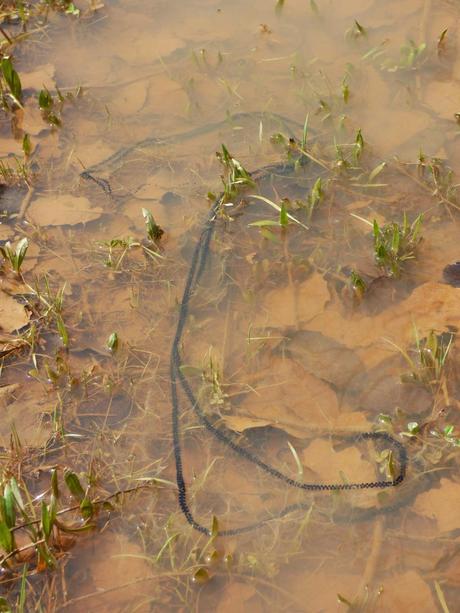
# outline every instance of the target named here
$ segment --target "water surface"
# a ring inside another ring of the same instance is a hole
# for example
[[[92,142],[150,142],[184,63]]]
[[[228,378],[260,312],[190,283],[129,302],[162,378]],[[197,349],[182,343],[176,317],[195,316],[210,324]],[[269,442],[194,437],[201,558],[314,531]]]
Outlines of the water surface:
[[[30,584],[49,609],[116,611],[377,611],[453,611],[459,595],[456,562],[460,492],[457,447],[440,434],[449,425],[458,428],[457,353],[455,338],[442,372],[423,383],[408,380],[419,365],[416,345],[431,333],[456,332],[460,323],[457,290],[443,281],[443,268],[458,257],[458,207],[455,190],[458,155],[458,6],[450,2],[372,0],[297,2],[111,2],[79,21],[54,16],[46,30],[23,43],[16,62],[21,75],[38,71],[38,89],[46,78],[65,93],[82,86],[83,94],[63,109],[62,128],[51,131],[26,105],[22,127],[36,144],[37,179],[22,222],[3,224],[4,239],[28,235],[31,245],[23,270],[26,282],[48,273],[55,288],[65,286],[64,316],[70,337],[68,354],[52,334],[38,352],[39,378],[31,379],[28,355],[5,363],[5,383],[23,385],[19,400],[7,405],[9,419],[1,430],[5,441],[13,420],[25,445],[37,448],[48,438],[57,406],[64,436],[54,463],[91,476],[103,495],[158,478],[156,485],[124,499],[91,533],[77,538],[47,579],[31,575]],[[193,298],[181,345],[184,371],[208,418],[271,466],[292,478],[311,483],[371,482],[388,478],[384,444],[346,442],[348,434],[384,429],[403,442],[410,457],[406,480],[396,488],[314,493],[298,491],[234,454],[208,431],[181,395],[180,427],[189,504],[201,525],[227,530],[268,519],[261,527],[245,534],[216,538],[197,533],[186,521],[177,504],[172,433],[169,358],[184,285],[194,248],[223,172],[215,155],[223,143],[250,172],[286,160],[286,151],[271,141],[276,132],[301,140],[307,114],[309,162],[301,173],[265,178],[217,219],[209,260]],[[411,222],[423,212],[422,240],[396,279],[375,264],[371,223],[401,222],[405,211]],[[292,215],[302,222],[285,227],[248,225],[263,220],[277,221],[280,215],[251,191],[276,202],[289,197]],[[138,245],[145,242],[144,207],[165,231],[157,257]],[[323,194],[310,219],[294,200],[306,201],[320,176]],[[110,183],[111,195],[80,175],[84,169]],[[353,289],[351,271],[358,272],[368,287],[363,296]],[[105,344],[116,331],[121,345],[112,355]],[[21,192],[7,202],[13,213],[21,207]],[[287,505],[302,505],[302,509],[278,516]],[[48,381],[46,367],[59,373],[53,384]]]

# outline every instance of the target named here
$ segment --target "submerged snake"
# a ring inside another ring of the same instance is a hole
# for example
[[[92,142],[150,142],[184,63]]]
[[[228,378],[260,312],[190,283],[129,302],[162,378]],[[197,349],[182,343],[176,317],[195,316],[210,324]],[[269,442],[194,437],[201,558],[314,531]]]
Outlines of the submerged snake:
[[[307,483],[291,478],[263,460],[258,456],[239,444],[229,432],[216,426],[205,413],[181,369],[180,344],[189,312],[190,300],[209,258],[211,241],[217,215],[222,204],[222,193],[214,202],[207,217],[193,254],[180,304],[178,320],[170,357],[171,396],[172,402],[172,424],[175,462],[176,466],[176,480],[178,488],[178,502],[181,510],[189,524],[200,532],[211,536],[211,530],[198,522],[193,515],[187,500],[187,488],[184,477],[179,419],[181,413],[178,390],[179,383],[193,410],[208,432],[242,458],[257,466],[269,475],[281,481],[290,487],[306,491],[340,491],[374,489],[383,489],[401,484],[406,476],[408,461],[407,451],[400,441],[385,432],[366,432],[354,433],[340,438],[346,442],[355,443],[368,440],[379,441],[391,446],[396,455],[400,473],[390,480],[348,483]],[[297,510],[309,509],[311,505],[304,503],[296,503],[285,507],[274,514],[242,527],[218,531],[219,536],[236,535],[251,531],[263,525],[270,520],[283,517]],[[370,517],[369,509],[362,509]],[[375,508],[376,513],[382,510]]]
[[[352,444],[370,440],[390,446],[395,455],[400,472],[393,478],[365,482],[343,483],[307,483],[291,478],[237,442],[232,433],[215,425],[202,408],[181,368],[180,345],[189,314],[190,301],[209,259],[211,242],[218,214],[223,202],[223,193],[215,199],[205,220],[191,260],[179,309],[178,318],[170,355],[170,370],[172,411],[171,420],[179,506],[188,523],[195,529],[206,535],[213,534],[212,530],[195,519],[187,499],[187,488],[184,476],[180,426],[181,404],[179,394],[180,387],[199,421],[217,440],[243,459],[260,469],[268,475],[295,489],[311,492],[326,492],[391,488],[400,485],[406,477],[408,462],[407,450],[401,442],[386,432],[362,432],[334,436]],[[130,152],[143,147],[178,142],[213,131],[227,123],[223,121],[164,138],[149,138],[120,150],[101,162],[80,173],[82,178],[93,181],[101,187],[108,196],[112,197],[110,182],[93,174],[103,168],[122,161]],[[297,510],[308,510],[312,506],[307,503],[296,503],[287,506],[248,525],[217,531],[218,536],[238,535],[254,530],[274,519],[283,517]],[[418,493],[412,488],[392,503],[384,507],[374,507],[370,509],[351,508],[352,518],[357,521],[369,519],[379,514],[391,512],[408,503]],[[262,168],[251,176],[259,178],[274,172],[275,166]],[[257,117],[261,118],[263,114],[241,113],[229,118],[233,120]],[[299,123],[275,114],[275,118],[287,125],[302,127]],[[285,164],[275,167],[277,171],[284,174],[293,170],[293,164]],[[351,520],[347,513],[347,521]]]

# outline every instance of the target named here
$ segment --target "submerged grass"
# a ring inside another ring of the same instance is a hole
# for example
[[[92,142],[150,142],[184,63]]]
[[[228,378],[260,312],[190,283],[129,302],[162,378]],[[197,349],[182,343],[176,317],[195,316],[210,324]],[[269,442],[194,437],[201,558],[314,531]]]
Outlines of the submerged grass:
[[[375,219],[373,223],[373,234],[375,259],[378,266],[383,269],[385,273],[395,277],[400,277],[402,266],[408,260],[415,258],[415,251],[417,246],[421,239],[421,227],[423,218],[423,214],[419,214],[413,222],[409,223],[406,213],[404,212],[402,224],[395,222],[388,223],[381,227]]]

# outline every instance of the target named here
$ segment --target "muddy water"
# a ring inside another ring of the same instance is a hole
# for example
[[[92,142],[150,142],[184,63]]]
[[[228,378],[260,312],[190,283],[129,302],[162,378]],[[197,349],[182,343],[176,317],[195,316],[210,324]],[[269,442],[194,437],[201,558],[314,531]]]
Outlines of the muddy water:
[[[456,331],[460,324],[457,290],[443,282],[443,267],[459,258],[455,174],[458,170],[458,7],[452,2],[408,1],[224,2],[136,2],[109,3],[79,22],[56,16],[38,39],[23,43],[17,68],[33,83],[72,92],[80,84],[84,94],[63,108],[61,129],[50,131],[26,104],[22,126],[33,138],[37,168],[34,191],[25,206],[23,193],[10,195],[7,207],[24,215],[21,225],[3,224],[2,239],[28,234],[31,245],[23,271],[28,284],[47,273],[53,288],[65,286],[63,314],[70,339],[67,353],[56,334],[46,336],[38,352],[38,375],[30,379],[30,359],[13,359],[4,370],[5,383],[21,385],[1,430],[6,441],[13,420],[24,443],[36,449],[50,437],[57,413],[64,441],[53,462],[90,475],[103,495],[159,478],[148,490],[124,497],[91,534],[76,539],[47,588],[32,578],[49,604],[55,594],[60,609],[111,611],[307,611],[454,611],[458,597],[458,451],[451,441],[431,433],[452,425],[459,429],[455,340],[442,373],[427,383],[407,382],[418,363],[415,335]],[[274,132],[301,138],[305,116],[309,114],[308,165],[288,178],[275,173],[250,190],[276,202],[288,196],[292,215],[303,222],[282,228],[247,224],[279,218],[272,206],[248,196],[218,218],[207,265],[193,298],[181,345],[183,370],[207,417],[241,445],[290,478],[311,483],[369,482],[386,479],[385,445],[347,442],[346,435],[381,428],[405,443],[409,457],[407,478],[395,488],[334,493],[300,492],[221,445],[181,395],[179,420],[189,504],[199,524],[229,530],[267,519],[261,527],[242,535],[210,538],[193,530],[177,506],[172,432],[169,359],[182,294],[194,247],[210,206],[208,192],[219,193],[222,170],[214,154],[223,142],[250,171],[286,160],[286,152],[269,141]],[[371,223],[401,222],[404,210],[411,221],[424,212],[423,240],[396,280],[384,275],[374,261]],[[149,208],[165,232],[159,254],[146,241],[142,207]],[[319,176],[325,192],[311,217],[292,203],[307,198]],[[80,175],[84,168],[110,185],[111,194]],[[349,280],[356,270],[368,286],[362,298]],[[112,356],[105,345],[112,332],[119,335],[119,349]],[[358,129],[365,140],[362,154],[355,153]],[[280,511],[291,504],[299,508],[280,517]]]

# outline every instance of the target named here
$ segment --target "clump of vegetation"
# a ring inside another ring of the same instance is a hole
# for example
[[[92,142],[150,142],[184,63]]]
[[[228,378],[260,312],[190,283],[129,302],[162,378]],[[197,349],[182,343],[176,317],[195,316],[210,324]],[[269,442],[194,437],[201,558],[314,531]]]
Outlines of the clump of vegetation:
[[[362,59],[373,61],[379,66],[380,70],[385,71],[392,72],[414,70],[421,67],[427,59],[426,50],[427,46],[425,42],[418,44],[414,41],[410,40],[402,45],[399,50],[399,57],[395,58],[388,55],[385,48],[387,44],[388,39],[376,46],[371,48],[363,55]]]
[[[147,235],[150,240],[156,244],[158,243],[164,234],[164,230],[157,224],[150,210],[143,208],[142,212],[145,222],[146,227]]]
[[[403,381],[407,381],[419,383],[430,388],[437,386],[441,380],[446,364],[447,359],[453,344],[454,334],[449,332],[438,334],[432,329],[425,338],[420,338],[417,329],[415,329],[415,335],[416,345],[415,354],[413,358],[407,353],[400,350],[410,368],[410,372],[402,377]]]
[[[210,348],[206,355],[202,371],[203,391],[207,398],[210,405],[218,410],[222,409],[228,401],[228,395],[224,390],[223,378],[222,371],[219,364],[213,356],[212,348]]]
[[[43,495],[34,495],[25,480],[17,481],[15,477],[4,475],[0,484],[0,546],[3,552],[0,556],[0,566],[5,570],[13,572],[25,562],[29,565],[34,565],[37,570],[56,567],[57,559],[72,545],[77,534],[83,534],[96,526],[95,522],[99,513],[104,510],[109,511],[114,509],[112,502],[121,495],[147,487],[146,484],[119,491],[101,498],[94,493],[94,487],[89,482],[84,485],[81,479],[75,472],[66,468],[62,475],[65,487],[59,482],[58,470],[54,467],[50,473],[50,480],[45,489]]]
[[[238,160],[231,155],[223,143],[222,145],[222,151],[216,153],[217,158],[224,168],[225,174],[221,177],[224,188],[224,202],[230,202],[236,195],[240,193],[243,188],[250,187],[255,187],[255,183],[250,174]]]
[[[20,22],[24,28],[37,18],[46,19],[50,11],[55,11],[76,17],[80,16],[81,11],[77,8],[72,0],[7,0],[1,4],[0,11],[0,17],[3,21]],[[92,11],[103,6],[102,2],[93,2]]]
[[[365,294],[368,288],[366,283],[360,274],[356,270],[351,270],[348,281],[349,288],[356,302],[360,302]]]
[[[374,255],[377,264],[388,276],[399,277],[403,265],[407,260],[414,259],[416,248],[421,239],[421,228],[423,217],[420,213],[410,225],[406,213],[404,213],[402,225],[396,222],[390,222],[382,226],[378,224],[377,220],[374,220],[373,225]]]
[[[458,208],[456,201],[457,185],[454,180],[454,171],[442,160],[435,157],[427,157],[420,151],[417,168],[419,176],[424,179],[433,191],[433,195],[438,198],[440,202],[444,202],[447,204],[453,204],[454,208]]]
[[[17,244],[14,248],[9,241],[4,246],[0,246],[0,252],[6,262],[8,262],[14,272],[18,275],[20,275],[21,269],[22,264],[26,255],[29,245],[28,239],[24,236]]]

